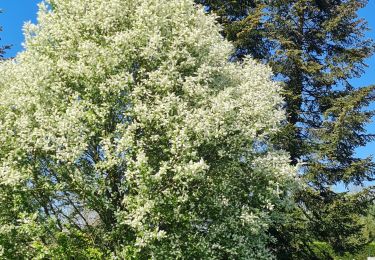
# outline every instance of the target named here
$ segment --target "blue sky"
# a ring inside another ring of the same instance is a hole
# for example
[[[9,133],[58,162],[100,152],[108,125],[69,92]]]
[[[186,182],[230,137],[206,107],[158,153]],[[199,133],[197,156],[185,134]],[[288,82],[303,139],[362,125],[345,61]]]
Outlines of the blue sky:
[[[12,48],[8,51],[6,56],[15,56],[16,53],[22,49],[23,35],[22,29],[24,22],[29,21],[36,22],[36,16],[38,8],[37,4],[40,0],[0,0],[0,9],[4,12],[0,16],[0,24],[3,28],[3,32],[0,33],[1,45],[8,44],[13,44]]]
[[[1,32],[0,36],[2,40],[0,43],[3,45],[6,44],[13,44],[12,48],[7,52],[6,56],[9,57],[15,56],[22,48],[23,36],[22,29],[23,23],[29,21],[36,22],[36,16],[38,8],[37,5],[41,0],[1,0],[0,5],[0,9],[4,11],[0,16],[0,24],[3,28],[3,32]],[[352,82],[356,87],[375,84],[375,54],[373,57],[367,60],[368,67],[362,77],[358,79],[353,79]],[[367,37],[375,39],[375,0],[370,0],[368,5],[359,12],[359,15],[367,20],[371,30],[367,33]],[[366,157],[375,154],[375,142],[373,142],[364,147],[357,149],[357,152],[360,157]],[[369,132],[375,133],[375,123],[371,123],[367,128]],[[370,108],[375,109],[375,104],[371,104]],[[338,188],[342,190],[342,187]]]

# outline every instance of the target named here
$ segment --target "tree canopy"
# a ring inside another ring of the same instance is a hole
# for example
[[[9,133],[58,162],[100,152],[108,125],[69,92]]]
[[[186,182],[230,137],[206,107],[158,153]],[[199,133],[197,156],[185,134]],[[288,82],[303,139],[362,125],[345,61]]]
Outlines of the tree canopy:
[[[0,64],[0,252],[2,257],[17,259],[101,259],[105,258],[140,259],[269,259],[273,253],[267,248],[270,241],[268,227],[286,216],[275,207],[291,207],[290,191],[295,186],[294,167],[290,166],[288,154],[275,149],[269,138],[280,130],[280,122],[285,118],[279,86],[271,80],[271,69],[246,57],[242,63],[229,61],[234,49],[221,35],[214,18],[188,0],[53,0],[40,5],[37,25],[25,25],[26,49],[12,60]]]
[[[311,242],[316,240],[328,242],[338,254],[348,251],[353,251],[368,242],[362,232],[360,217],[374,198],[373,188],[364,189],[358,193],[339,193],[331,188],[336,185],[361,185],[367,181],[374,180],[375,164],[372,158],[359,158],[356,153],[356,148],[363,146],[374,139],[374,134],[366,132],[366,124],[371,121],[374,111],[369,110],[368,106],[375,98],[374,86],[353,87],[350,80],[361,76],[366,66],[365,62],[374,52],[374,41],[365,37],[365,33],[368,29],[366,22],[358,16],[358,10],[368,3],[364,0],[281,0],[271,1],[255,0],[237,1],[195,0],[204,5],[208,11],[217,13],[219,22],[224,26],[223,35],[235,44],[236,50],[233,59],[241,60],[244,56],[249,54],[272,67],[276,80],[283,82],[283,95],[286,101],[287,119],[282,131],[272,139],[276,146],[290,152],[292,163],[303,162],[304,166],[300,172],[305,186],[295,197],[300,207],[290,213],[290,221],[280,223],[270,231],[278,238],[275,244],[280,258],[291,259],[312,258]]]

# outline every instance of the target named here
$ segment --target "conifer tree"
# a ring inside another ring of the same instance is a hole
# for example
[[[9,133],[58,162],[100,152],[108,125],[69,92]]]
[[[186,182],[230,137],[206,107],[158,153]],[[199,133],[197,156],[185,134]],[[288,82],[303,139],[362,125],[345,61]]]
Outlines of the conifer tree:
[[[206,10],[215,12],[224,26],[223,34],[236,45],[237,51],[235,58],[240,59],[247,53],[271,66],[278,80],[284,81],[284,96],[286,100],[287,120],[283,132],[273,139],[275,145],[288,151],[294,165],[300,160],[304,164],[300,175],[307,187],[295,195],[300,207],[291,213],[289,223],[280,223],[271,231],[277,238],[276,246],[280,259],[305,258],[313,258],[313,251],[309,245],[315,240],[328,242],[338,253],[355,250],[367,241],[361,235],[360,215],[364,213],[368,203],[375,198],[370,187],[357,194],[337,193],[331,187],[337,184],[354,184],[359,185],[367,181],[373,180],[375,168],[372,158],[357,158],[354,150],[372,140],[374,135],[366,133],[365,126],[371,119],[374,111],[366,111],[367,105],[374,100],[374,86],[356,88],[351,85],[350,80],[361,76],[365,67],[365,60],[374,53],[374,41],[365,38],[366,22],[357,15],[358,10],[366,5],[367,1],[361,0],[324,0],[228,1],[202,0],[197,2],[206,6]]]
[[[269,242],[268,227],[284,215],[272,209],[291,203],[286,195],[294,185],[294,171],[289,162],[289,155],[274,149],[269,142],[269,137],[278,131],[286,113],[281,107],[280,87],[271,80],[271,69],[248,58],[241,64],[228,61],[233,49],[221,36],[214,18],[188,0],[50,0],[48,5],[41,5],[37,25],[26,24],[26,49],[13,60],[2,62],[0,69],[0,258],[9,259],[270,259],[273,253],[266,247]]]

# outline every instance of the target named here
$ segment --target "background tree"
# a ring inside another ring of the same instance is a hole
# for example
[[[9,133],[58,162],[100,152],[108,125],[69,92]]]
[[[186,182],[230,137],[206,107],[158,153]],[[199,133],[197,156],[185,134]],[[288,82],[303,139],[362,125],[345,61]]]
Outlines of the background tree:
[[[136,259],[270,259],[268,228],[273,222],[283,218],[282,212],[273,211],[275,207],[287,206],[292,203],[286,195],[294,184],[294,174],[287,154],[274,149],[269,144],[269,137],[277,132],[284,117],[280,87],[270,80],[270,69],[249,59],[240,64],[228,62],[233,47],[223,39],[213,18],[187,0],[52,0],[48,6],[42,5],[38,18],[39,24],[26,26],[26,50],[0,66],[0,251],[5,259],[101,259],[105,258]]]
[[[278,80],[284,81],[284,93],[288,116],[283,132],[274,138],[275,146],[289,151],[294,165],[299,160],[305,163],[300,175],[307,187],[295,195],[300,207],[290,214],[290,222],[281,222],[270,231],[278,238],[275,246],[280,258],[288,259],[306,257],[313,258],[314,253],[310,247],[312,240],[326,241],[339,253],[356,250],[362,244],[366,243],[366,239],[361,234],[360,215],[364,214],[369,202],[375,198],[370,187],[357,194],[337,193],[331,187],[337,184],[361,184],[374,178],[374,163],[371,158],[358,158],[354,150],[372,140],[374,135],[366,133],[365,126],[371,119],[374,111],[366,111],[366,107],[374,100],[374,87],[355,88],[351,85],[350,80],[361,75],[365,66],[365,59],[372,55],[374,50],[374,41],[365,38],[364,34],[367,29],[365,21],[357,16],[357,11],[366,5],[367,1],[359,0],[319,0],[233,1],[197,0],[196,2],[205,5],[208,10],[216,13],[224,27],[223,34],[237,46],[237,52],[234,58],[241,59],[244,54],[251,54],[256,58],[270,64]]]
[[[367,213],[362,219],[362,221],[364,225],[364,233],[367,237],[369,241],[375,242],[375,206],[374,204],[370,206]]]

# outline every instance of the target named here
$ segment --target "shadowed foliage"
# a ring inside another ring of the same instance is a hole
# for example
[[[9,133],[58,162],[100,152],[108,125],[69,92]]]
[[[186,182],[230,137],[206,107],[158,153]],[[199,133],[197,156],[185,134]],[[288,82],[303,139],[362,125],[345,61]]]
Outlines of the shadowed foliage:
[[[373,158],[358,158],[354,150],[374,139],[374,135],[366,133],[365,127],[370,121],[375,111],[368,111],[367,107],[374,99],[374,85],[357,88],[351,85],[351,79],[361,76],[366,66],[364,61],[374,53],[374,42],[363,35],[368,29],[365,21],[357,16],[357,11],[368,3],[363,0],[315,0],[235,1],[195,0],[205,6],[207,11],[217,13],[219,22],[223,25],[223,33],[226,38],[233,42],[237,49],[234,59],[242,59],[246,53],[270,65],[276,75],[276,79],[282,81],[284,85],[285,106],[288,116],[282,133],[274,137],[273,142],[276,147],[284,149],[290,153],[293,165],[299,161],[303,163],[300,174],[306,188],[294,195],[299,205],[290,215],[290,222],[281,222],[269,231],[278,239],[272,247],[278,252],[279,259],[289,259],[314,258],[315,252],[310,249],[311,241],[318,240],[328,242],[338,254],[348,251],[355,251],[368,242],[362,234],[362,226],[359,220],[374,197],[373,190],[369,187],[356,194],[346,193],[338,193],[331,188],[335,185],[360,185],[367,181],[373,180],[375,167]]]

